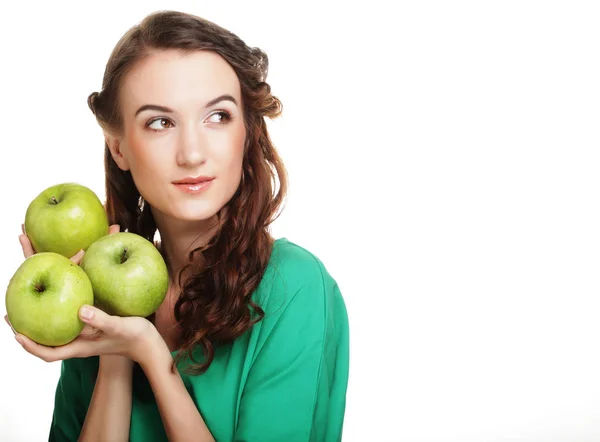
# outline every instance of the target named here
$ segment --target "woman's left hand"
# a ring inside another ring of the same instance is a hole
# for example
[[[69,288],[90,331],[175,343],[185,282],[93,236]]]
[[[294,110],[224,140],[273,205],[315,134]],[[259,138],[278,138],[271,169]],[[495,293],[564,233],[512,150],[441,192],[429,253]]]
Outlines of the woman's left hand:
[[[93,306],[85,305],[79,311],[79,316],[86,325],[78,337],[69,343],[58,347],[49,347],[38,344],[18,332],[15,337],[27,352],[47,362],[55,361],[73,358],[83,358],[98,355],[104,355],[111,354],[125,356],[141,364],[144,358],[148,358],[153,354],[152,349],[157,343],[157,336],[160,336],[152,323],[143,317],[126,317],[112,316]]]

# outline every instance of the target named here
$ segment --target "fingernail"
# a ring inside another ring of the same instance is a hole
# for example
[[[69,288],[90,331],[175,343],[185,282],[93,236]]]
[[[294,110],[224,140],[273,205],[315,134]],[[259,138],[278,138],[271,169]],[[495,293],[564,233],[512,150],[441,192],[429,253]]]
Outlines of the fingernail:
[[[24,343],[21,337],[20,336],[15,334],[15,338],[18,343],[23,346],[24,344]]]
[[[22,233],[25,234],[25,231],[24,224],[21,224]]]
[[[92,318],[93,316],[93,312],[90,308],[86,307],[82,307],[80,311],[80,314],[83,319],[87,319],[88,320]]]

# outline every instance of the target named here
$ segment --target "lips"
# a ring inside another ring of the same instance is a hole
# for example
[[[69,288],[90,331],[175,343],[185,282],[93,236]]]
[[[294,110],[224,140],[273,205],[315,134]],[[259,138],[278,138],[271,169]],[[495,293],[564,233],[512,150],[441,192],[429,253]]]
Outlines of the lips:
[[[207,191],[211,187],[212,181],[215,179],[211,177],[197,177],[191,178],[187,178],[173,182],[175,188],[187,194],[198,195]]]
[[[203,183],[211,181],[215,178],[213,177],[201,176],[199,177],[188,177],[177,181],[173,181],[173,184],[182,185],[194,185]]]

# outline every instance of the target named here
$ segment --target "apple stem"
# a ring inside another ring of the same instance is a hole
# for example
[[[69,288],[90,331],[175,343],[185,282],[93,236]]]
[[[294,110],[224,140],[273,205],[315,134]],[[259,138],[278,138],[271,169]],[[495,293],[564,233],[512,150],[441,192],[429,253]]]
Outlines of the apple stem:
[[[121,263],[124,263],[126,261],[127,257],[127,253],[128,249],[126,248],[125,248],[122,255],[121,259]]]
[[[52,195],[51,199],[54,204],[58,204],[58,200],[53,196]]]
[[[39,283],[34,285],[36,286],[35,287],[36,291],[40,293],[44,291],[45,290],[45,286],[43,284]]]

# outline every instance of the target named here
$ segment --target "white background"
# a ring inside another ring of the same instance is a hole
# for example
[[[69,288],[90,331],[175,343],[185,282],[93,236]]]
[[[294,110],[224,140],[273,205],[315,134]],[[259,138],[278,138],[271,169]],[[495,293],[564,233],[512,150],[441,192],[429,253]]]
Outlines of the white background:
[[[284,116],[268,126],[289,170],[291,187],[286,209],[273,230],[319,255],[342,288],[351,321],[351,364],[344,441],[583,442],[600,440],[600,207],[599,203],[600,15],[596,2],[558,1],[403,2],[392,8],[373,1],[353,5],[329,2],[103,2],[11,2],[0,10],[0,95],[1,283],[5,285],[22,260],[18,236],[28,202],[43,189],[59,182],[76,181],[89,186],[104,199],[101,132],[86,104],[88,94],[100,88],[105,61],[119,36],[148,13],[166,7],[202,15],[267,51],[271,62],[269,82],[284,106]],[[13,442],[46,440],[60,363],[46,364],[22,351],[7,325],[1,333],[0,440]]]

